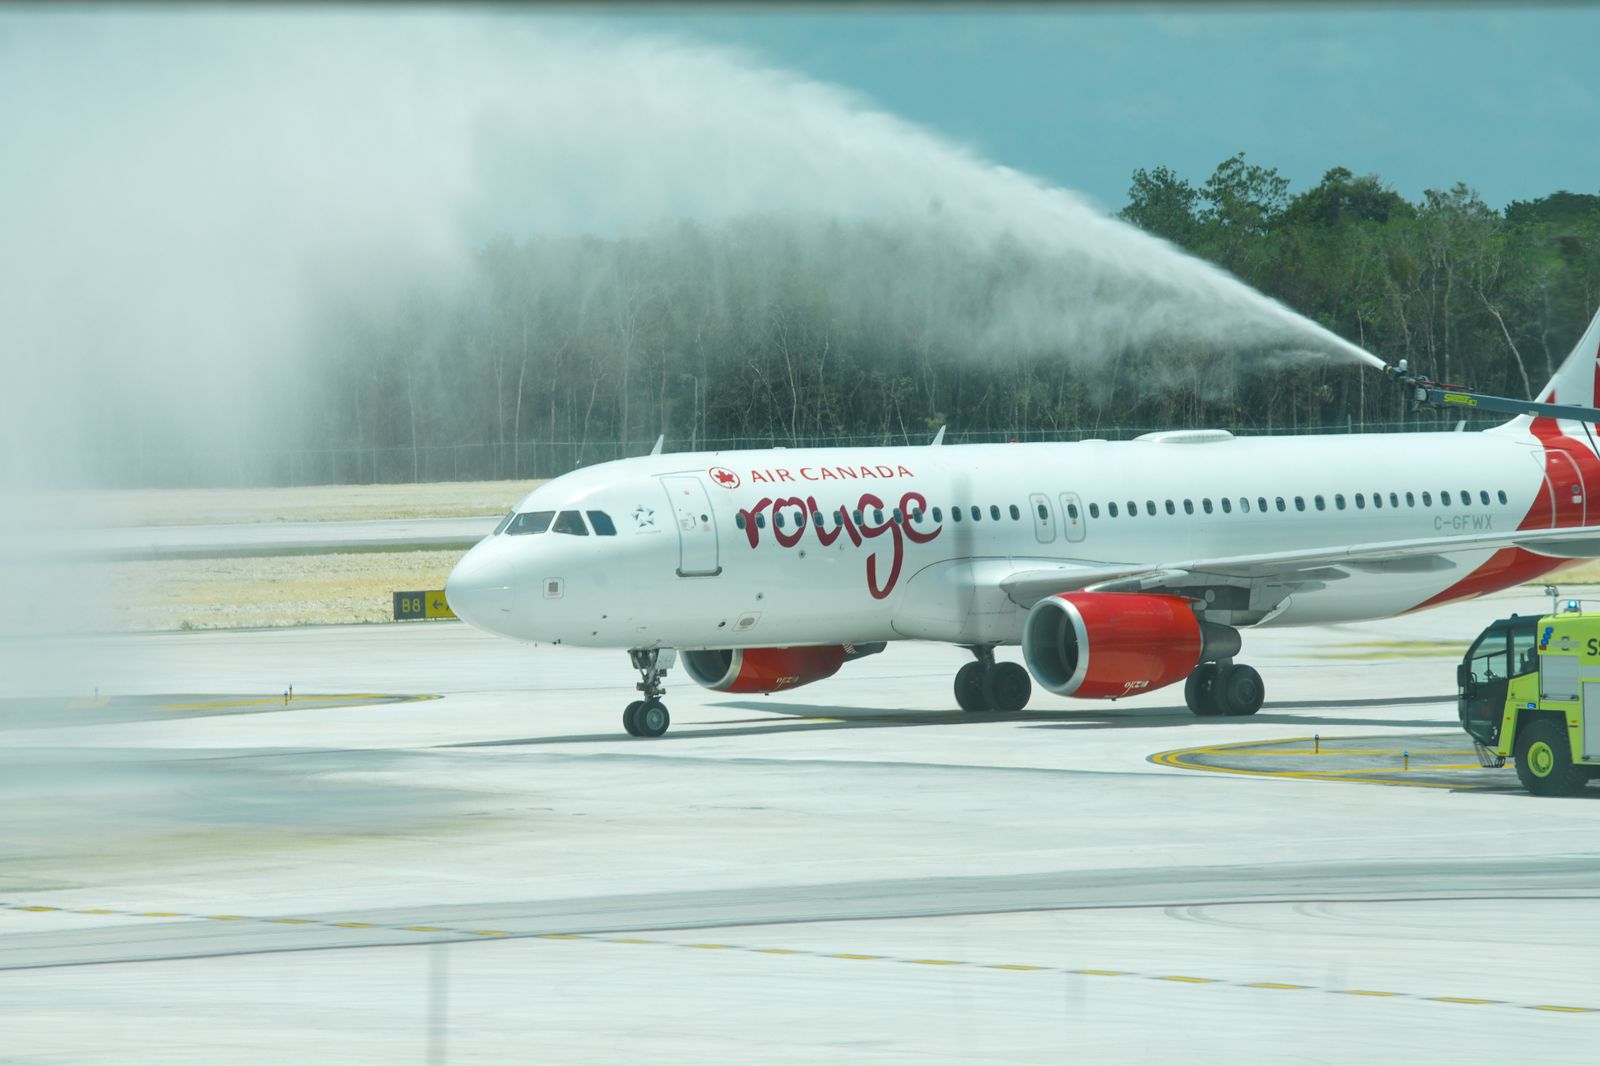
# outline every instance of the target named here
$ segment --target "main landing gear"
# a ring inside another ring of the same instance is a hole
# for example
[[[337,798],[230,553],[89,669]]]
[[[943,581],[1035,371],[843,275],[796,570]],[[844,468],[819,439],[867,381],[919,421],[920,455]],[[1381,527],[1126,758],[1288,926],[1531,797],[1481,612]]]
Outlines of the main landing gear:
[[[1185,685],[1185,700],[1190,710],[1198,716],[1245,716],[1255,714],[1263,705],[1264,689],[1260,674],[1251,667],[1224,659],[1220,662],[1201,663],[1189,676]]]
[[[977,660],[965,665],[957,672],[954,683],[955,698],[962,710],[970,712],[1013,712],[1023,710],[1031,697],[1032,682],[1026,669],[1018,664],[1007,662],[996,662],[992,645],[970,648]]]
[[[663,655],[661,649],[636,649],[629,652],[633,667],[640,671],[642,680],[635,685],[645,698],[629,703],[623,714],[623,726],[630,735],[638,737],[659,737],[666,732],[670,724],[670,714],[660,698],[664,691],[661,679],[671,665],[672,652]]]

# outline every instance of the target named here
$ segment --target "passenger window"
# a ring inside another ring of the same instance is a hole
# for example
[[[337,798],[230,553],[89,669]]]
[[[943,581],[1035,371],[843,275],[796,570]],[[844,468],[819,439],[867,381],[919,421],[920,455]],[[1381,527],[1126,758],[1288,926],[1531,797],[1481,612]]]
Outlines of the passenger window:
[[[1037,513],[1040,521],[1048,521],[1048,512],[1045,504],[1039,503],[1037,506]],[[1069,512],[1075,509],[1069,504]],[[1076,513],[1070,516],[1077,518]]]
[[[765,529],[767,524],[765,513],[758,513],[756,516],[756,524],[758,529]]]
[[[1190,515],[1194,514],[1194,505],[1192,499],[1185,499],[1183,502],[1183,508],[1186,514]]]
[[[1397,509],[1399,506],[1399,497],[1397,493],[1391,492],[1389,495],[1390,507]]]
[[[1284,512],[1287,510],[1285,498],[1281,497],[1275,497],[1275,503],[1276,509],[1280,512]]]
[[[1258,502],[1258,510],[1262,513],[1267,512],[1268,508],[1266,497],[1258,497],[1257,504]]]
[[[1346,509],[1346,501],[1343,494],[1335,494],[1335,509],[1342,510]]]
[[[824,520],[820,511],[814,511],[812,514],[812,521],[814,526],[821,528],[824,524]]]
[[[615,536],[617,532],[614,523],[606,512],[592,510],[587,512],[590,524],[593,528],[596,535],[603,536]]]
[[[1079,511],[1078,506],[1074,503],[1069,502],[1067,506],[1067,511],[1070,518],[1076,521],[1079,517]],[[1044,512],[1045,508],[1041,504],[1040,511]],[[1042,512],[1040,517],[1046,517]]]
[[[932,511],[933,520],[937,523],[942,523],[943,519],[941,507],[935,506]]]
[[[555,511],[540,511],[520,513],[511,521],[506,531],[508,535],[522,535],[541,534],[547,531],[556,515]]]
[[[903,516],[901,511],[897,506],[891,510],[891,521],[895,524],[903,524]]]
[[[556,533],[580,536],[587,536],[589,532],[579,511],[562,511],[556,517],[550,531]]]
[[[953,521],[958,523],[962,521],[963,511],[958,505],[952,508],[951,514]]]
[[[1459,498],[1463,507],[1471,506],[1471,502],[1472,498],[1470,490],[1460,490]]]
[[[880,508],[874,508],[873,513],[873,521],[875,525],[882,525],[884,521],[884,511]]]
[[[1127,514],[1131,517],[1137,515],[1138,509],[1136,501],[1131,500],[1127,502]]]
[[[1202,498],[1202,509],[1207,514],[1211,514],[1213,511],[1213,505],[1210,498]]]
[[[1151,516],[1157,515],[1157,508],[1155,502],[1152,500],[1146,500],[1146,513]]]
[[[973,521],[981,521],[982,513],[979,506],[973,504],[970,508],[970,516]]]
[[[1416,503],[1415,498],[1413,493],[1408,491],[1405,495],[1406,504],[1408,508],[1414,507]]]
[[[1305,501],[1302,496],[1295,496],[1294,501],[1296,510],[1303,513],[1306,509]]]
[[[1112,502],[1108,502],[1107,509],[1109,517],[1118,517],[1118,508],[1116,503],[1113,500]]]
[[[1491,503],[1488,492],[1485,490],[1480,490],[1479,496],[1482,505],[1487,506]]]
[[[1170,499],[1164,500],[1164,506],[1167,514],[1172,515],[1176,514],[1176,509],[1174,501]]]
[[[1232,504],[1230,498],[1224,497],[1219,500],[1223,513],[1232,513]]]
[[[746,516],[744,512],[738,512],[735,516],[735,524],[737,529],[742,530],[746,529]]]
[[[863,513],[858,509],[851,512],[854,523],[858,526],[863,525]]]
[[[1314,503],[1315,507],[1318,511],[1322,511],[1326,510],[1326,502],[1324,497],[1319,494],[1314,497]]]
[[[774,524],[775,528],[780,529],[786,528],[786,518],[784,512],[776,511],[774,514]]]
[[[1000,511],[998,505],[990,505],[989,511],[991,519],[997,521],[1000,519]]]
[[[1020,511],[1017,505],[1013,504],[1009,506],[1009,511],[1010,515],[1013,520],[1020,520]]]
[[[1354,497],[1354,502],[1357,509],[1365,509],[1365,498],[1363,494],[1357,493]]]
[[[921,508],[917,508],[912,513],[912,520],[915,522],[921,522],[924,518],[924,513]]]
[[[1089,506],[1089,514],[1091,518],[1099,518],[1099,508],[1098,503],[1091,503]]]
[[[1504,505],[1508,503],[1508,498],[1506,492],[1503,490],[1497,490],[1497,497],[1500,503]]]
[[[1242,513],[1248,513],[1250,510],[1250,502],[1248,498],[1241,497],[1239,501],[1239,508]]]
[[[1421,502],[1424,507],[1428,507],[1432,505],[1432,501],[1430,493],[1426,491],[1421,493]]]
[[[1442,506],[1449,506],[1451,503],[1451,494],[1447,489],[1440,492],[1440,502]]]
[[[507,514],[497,525],[491,535],[499,535],[505,530],[516,516],[514,511]]]

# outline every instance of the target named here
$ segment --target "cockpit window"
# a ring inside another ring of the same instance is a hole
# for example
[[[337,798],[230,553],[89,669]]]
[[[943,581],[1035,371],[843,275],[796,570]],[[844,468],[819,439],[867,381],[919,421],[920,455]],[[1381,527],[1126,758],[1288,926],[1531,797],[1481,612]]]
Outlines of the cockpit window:
[[[587,536],[589,532],[579,511],[561,511],[551,527],[551,532],[581,536]]]
[[[606,512],[592,510],[587,512],[588,519],[593,528],[596,535],[603,536],[616,536],[616,528],[612,520]]]
[[[492,535],[498,535],[505,531],[517,514],[514,511],[507,514],[498,524],[495,528]]]
[[[548,530],[556,513],[552,511],[537,511],[518,514],[511,518],[505,530],[508,535],[519,535],[542,534]]]

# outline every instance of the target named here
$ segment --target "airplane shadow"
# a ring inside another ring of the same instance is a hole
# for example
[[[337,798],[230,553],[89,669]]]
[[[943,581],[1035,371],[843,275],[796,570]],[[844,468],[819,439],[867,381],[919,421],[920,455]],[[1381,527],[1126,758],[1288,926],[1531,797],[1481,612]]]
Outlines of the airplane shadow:
[[[719,702],[716,707],[760,712],[768,717],[726,720],[672,730],[653,742],[687,741],[699,739],[864,729],[889,729],[1015,722],[1028,729],[1085,730],[1154,728],[1181,725],[1198,729],[1217,729],[1244,722],[1280,724],[1308,729],[1337,725],[1436,728],[1441,724],[1438,718],[1358,718],[1337,716],[1259,713],[1249,718],[1196,717],[1183,705],[1125,710],[1079,709],[1001,713],[952,711],[904,711],[836,705],[797,706],[772,702],[744,700]],[[590,742],[632,742],[636,740],[622,732],[619,724],[617,732],[473,741],[444,746],[454,748],[549,745]],[[1454,696],[1273,702],[1273,710],[1355,708],[1451,702]]]

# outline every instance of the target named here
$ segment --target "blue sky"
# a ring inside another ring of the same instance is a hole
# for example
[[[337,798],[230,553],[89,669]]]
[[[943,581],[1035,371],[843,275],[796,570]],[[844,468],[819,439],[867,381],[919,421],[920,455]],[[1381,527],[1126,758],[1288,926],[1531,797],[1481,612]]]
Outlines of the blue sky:
[[[1379,175],[1406,198],[1463,180],[1495,207],[1555,191],[1600,192],[1600,6],[1480,6],[1419,5],[1393,11],[1369,6],[1108,8],[1078,7],[811,9],[685,8],[666,12],[614,11],[606,18],[642,30],[671,32],[745,49],[773,63],[854,91],[880,107],[938,132],[1000,163],[1086,194],[1110,211],[1123,206],[1132,169],[1165,164],[1198,185],[1225,158],[1238,151],[1292,179],[1294,191],[1308,187],[1333,165]]]

